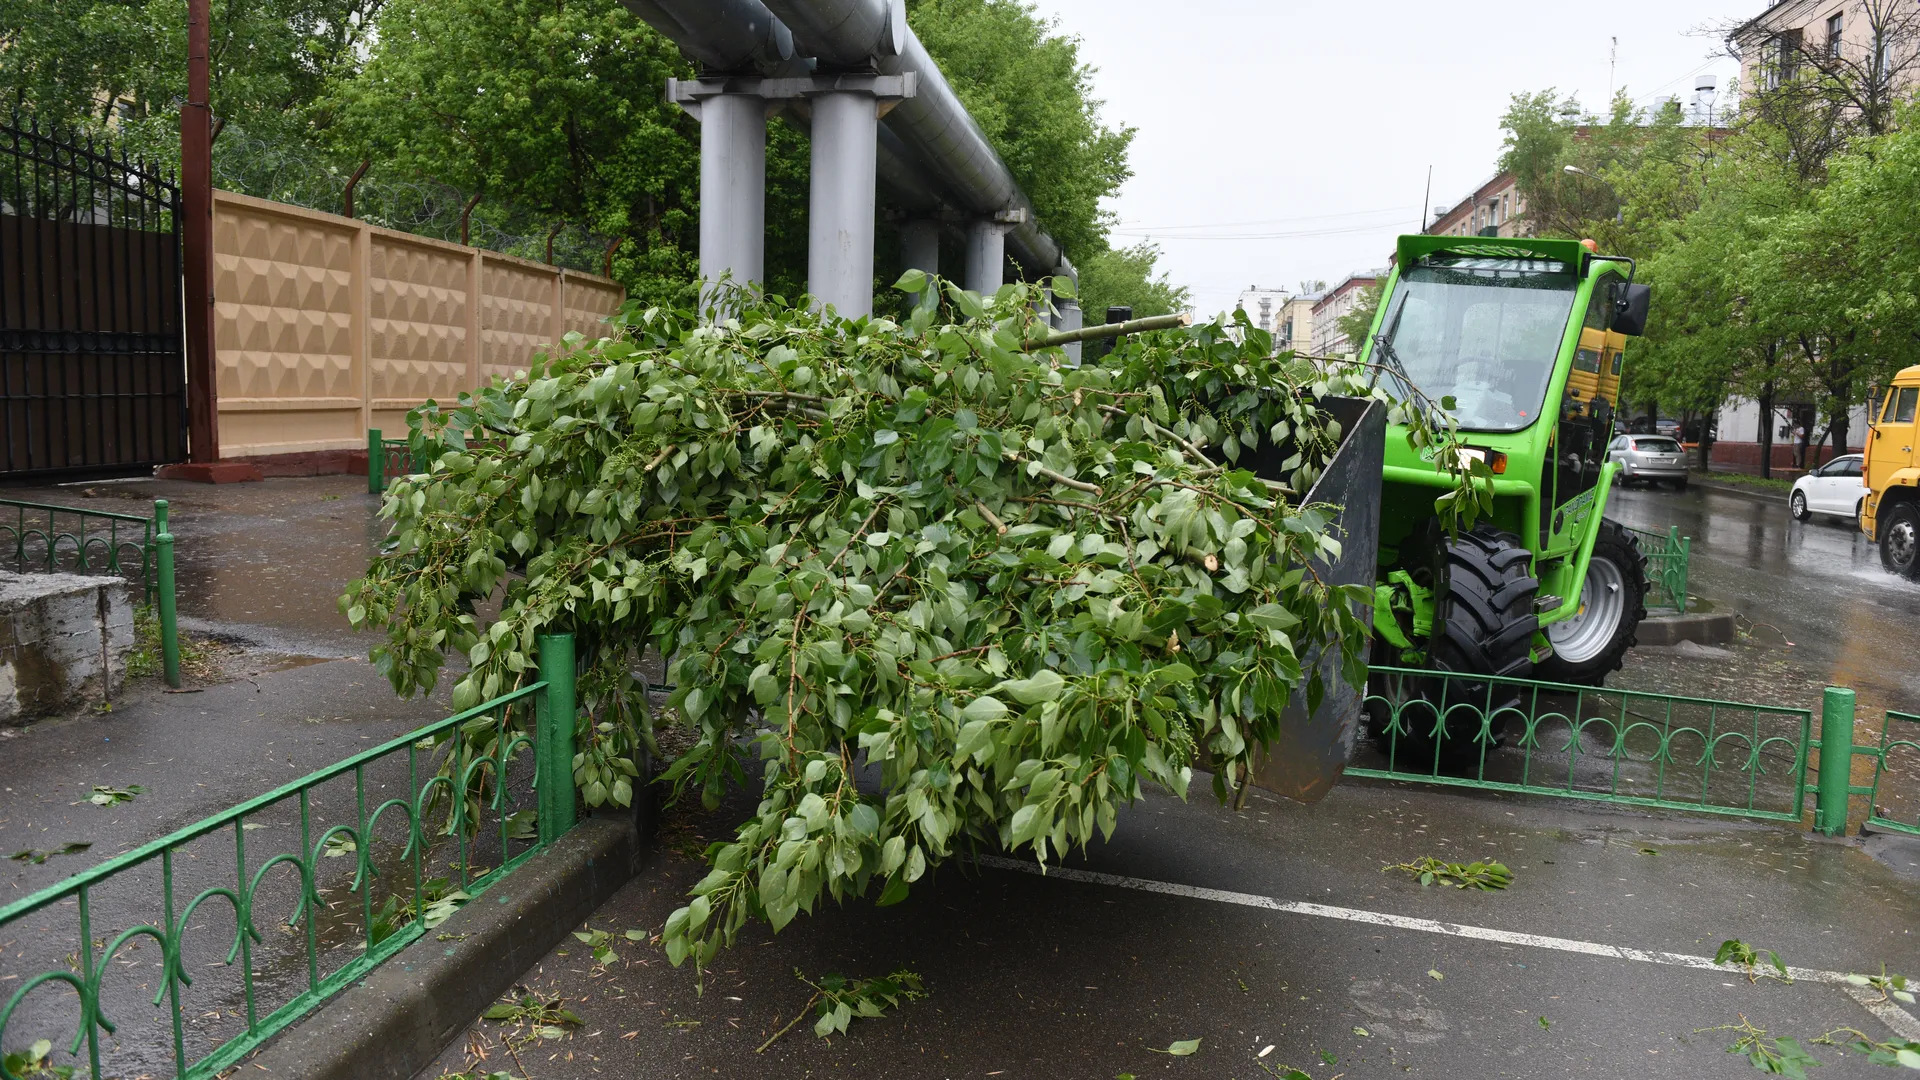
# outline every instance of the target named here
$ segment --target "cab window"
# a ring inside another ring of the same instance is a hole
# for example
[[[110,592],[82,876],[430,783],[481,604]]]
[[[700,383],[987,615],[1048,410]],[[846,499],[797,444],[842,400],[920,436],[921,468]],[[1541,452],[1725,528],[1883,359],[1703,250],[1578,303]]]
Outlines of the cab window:
[[[1905,387],[1889,393],[1886,414],[1882,419],[1882,423],[1910,423],[1914,421],[1916,412],[1916,405],[1920,403],[1920,387]]]

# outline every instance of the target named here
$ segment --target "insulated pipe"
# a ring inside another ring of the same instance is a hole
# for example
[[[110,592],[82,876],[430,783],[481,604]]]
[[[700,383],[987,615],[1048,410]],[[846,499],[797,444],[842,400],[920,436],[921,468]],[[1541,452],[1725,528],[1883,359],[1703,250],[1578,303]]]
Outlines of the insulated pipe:
[[[903,222],[900,229],[902,245],[902,261],[905,268],[920,270],[930,275],[939,274],[940,223],[932,218],[914,218]]]
[[[811,173],[809,219],[808,287],[817,304],[833,306],[843,318],[858,319],[872,315],[878,98],[870,91],[835,89],[812,96]]]
[[[709,306],[720,278],[729,277],[737,285],[758,285],[764,281],[766,105],[758,95],[717,94],[700,102],[701,150],[700,274],[702,279],[702,310]]]
[[[793,0],[772,0],[768,5],[823,64],[840,67],[865,67],[881,58],[899,55],[904,47],[907,28],[904,0],[813,0],[804,3]]]
[[[1026,210],[1027,221],[1013,229],[1011,243],[1021,262],[1035,275],[1049,273],[1062,260],[1059,246],[1034,224],[1031,205],[1004,164],[966,110],[910,27],[902,27],[900,47],[895,55],[874,55],[876,28],[894,25],[895,0],[769,0],[768,7],[793,30],[797,49],[806,54],[853,64],[869,59],[883,75],[915,71],[920,79],[915,97],[901,102],[888,114],[885,123],[955,194],[962,210],[984,216]]]
[[[793,58],[794,52],[792,33],[758,0],[622,0],[638,17],[678,44],[700,63],[717,71],[739,71],[755,67],[774,68]]]

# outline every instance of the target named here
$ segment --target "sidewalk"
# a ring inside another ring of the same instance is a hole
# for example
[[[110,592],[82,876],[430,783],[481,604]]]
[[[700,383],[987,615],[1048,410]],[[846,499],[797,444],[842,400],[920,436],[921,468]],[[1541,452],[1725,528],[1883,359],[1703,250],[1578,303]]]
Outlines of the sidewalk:
[[[146,513],[156,498],[167,498],[176,541],[178,602],[183,632],[200,639],[223,680],[210,685],[189,679],[186,692],[168,692],[158,678],[137,679],[118,693],[110,713],[84,711],[17,729],[0,729],[0,754],[7,766],[0,782],[0,853],[57,850],[67,842],[92,845],[81,854],[0,863],[0,904],[449,713],[451,680],[444,679],[431,697],[402,701],[364,659],[377,636],[352,632],[334,604],[348,582],[361,573],[385,530],[363,477],[325,476],[217,486],[148,480],[0,490],[5,497],[89,509]],[[104,809],[85,802],[94,785],[146,789],[132,801]]]

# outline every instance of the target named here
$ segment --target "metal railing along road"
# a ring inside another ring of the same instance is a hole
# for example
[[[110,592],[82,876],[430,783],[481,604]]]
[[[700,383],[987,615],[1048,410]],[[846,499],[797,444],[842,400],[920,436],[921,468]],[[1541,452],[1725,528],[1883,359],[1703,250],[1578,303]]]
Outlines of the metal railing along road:
[[[431,724],[171,833],[0,909],[8,994],[0,1005],[0,1046],[47,1040],[94,1076],[164,1075],[195,1080],[216,1075],[417,939],[462,904],[478,897],[572,828],[576,816],[572,766],[576,709],[572,636],[547,634],[539,639],[540,681]],[[1,1064],[0,1080],[21,1080]]]
[[[20,573],[43,572],[96,573],[134,578],[136,570],[146,603],[155,606],[161,640],[164,676],[170,687],[180,687],[179,653],[174,576],[174,539],[169,530],[167,500],[155,500],[152,517],[0,499],[0,568]]]
[[[1811,710],[1432,671],[1374,667],[1365,707],[1387,714],[1381,737],[1346,770],[1351,775],[1793,822],[1802,820],[1812,721]]]
[[[416,467],[408,439],[384,439],[381,429],[368,429],[368,492],[375,494],[381,494],[393,480],[422,470]]]
[[[1688,579],[1691,538],[1681,536],[1676,525],[1665,533],[1628,527],[1628,531],[1634,534],[1647,561],[1647,576],[1649,587],[1647,602],[1649,608],[1670,609],[1679,614],[1685,614],[1688,595]]]

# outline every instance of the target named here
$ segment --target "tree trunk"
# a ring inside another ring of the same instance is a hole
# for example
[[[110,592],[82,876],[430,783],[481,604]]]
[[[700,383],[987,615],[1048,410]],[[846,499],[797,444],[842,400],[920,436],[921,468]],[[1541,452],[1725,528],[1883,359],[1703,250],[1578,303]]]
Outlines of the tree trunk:
[[[1771,453],[1774,442],[1774,426],[1777,420],[1774,408],[1774,394],[1770,384],[1757,400],[1759,408],[1760,477],[1772,478]]]

